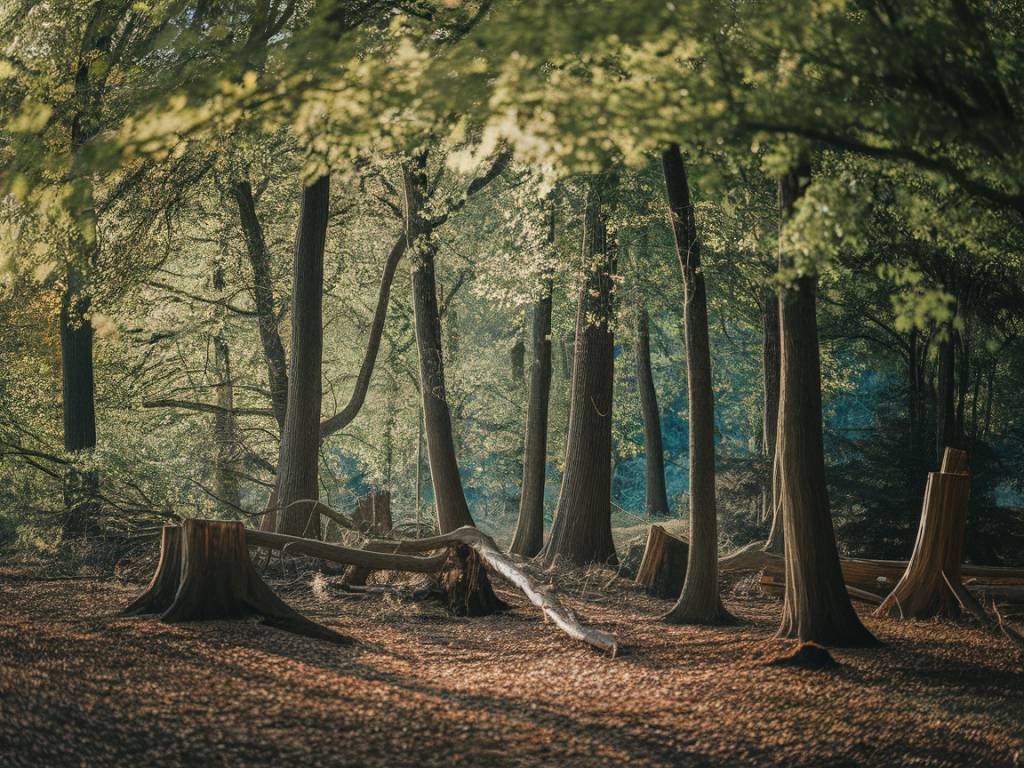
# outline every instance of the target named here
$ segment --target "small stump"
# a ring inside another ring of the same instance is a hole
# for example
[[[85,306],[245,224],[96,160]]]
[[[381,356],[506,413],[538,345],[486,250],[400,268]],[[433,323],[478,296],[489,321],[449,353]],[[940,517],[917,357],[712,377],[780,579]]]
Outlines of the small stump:
[[[658,525],[651,525],[645,550],[635,581],[638,586],[642,586],[650,595],[661,598],[674,599],[680,595],[685,578],[689,547],[687,541],[671,535]]]
[[[471,547],[460,544],[451,548],[439,581],[444,594],[444,599],[447,610],[454,616],[471,617],[487,616],[504,610],[509,606],[497,596],[492,587],[482,560]]]
[[[304,617],[281,601],[260,578],[250,560],[244,527],[241,523],[188,519],[180,530],[180,578],[173,600],[160,617],[167,623],[260,617],[265,624],[301,635],[341,643],[352,642],[343,636]],[[170,548],[162,551],[161,564],[145,597],[154,591],[153,586],[160,582],[164,584],[158,594],[165,595],[173,572]],[[164,544],[175,538],[165,530]],[[159,604],[154,597],[148,604],[155,606]]]

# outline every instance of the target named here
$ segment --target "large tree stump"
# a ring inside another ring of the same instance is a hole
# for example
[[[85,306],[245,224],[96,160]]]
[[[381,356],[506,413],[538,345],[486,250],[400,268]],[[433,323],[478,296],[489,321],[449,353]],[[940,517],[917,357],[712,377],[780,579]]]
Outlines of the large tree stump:
[[[942,466],[963,470],[955,473],[942,471],[929,474],[916,542],[906,570],[894,589],[876,610],[876,614],[900,618],[959,617],[961,610],[959,602],[950,585],[961,585],[961,563],[971,476],[966,471],[966,455],[958,456],[964,452],[947,449]]]
[[[173,602],[180,583],[181,557],[181,528],[177,526],[164,526],[162,530],[160,554],[157,568],[145,592],[132,602],[122,611],[123,615],[137,615],[163,613]]]
[[[659,598],[676,599],[680,595],[686,574],[689,545],[687,541],[671,535],[660,526],[650,525],[646,548],[635,581],[637,585],[644,587],[649,594]]]
[[[362,533],[380,537],[387,537],[391,535],[394,526],[391,513],[390,492],[385,490],[381,491],[374,490],[369,494],[358,499],[353,519],[356,528]],[[365,585],[372,571],[366,567],[352,566],[345,575],[345,583],[352,586],[361,586]]]
[[[302,635],[335,642],[351,642],[347,638],[304,617],[281,601],[261,579],[252,564],[248,552],[245,529],[241,523],[188,519],[180,530],[180,580],[173,600],[161,616],[161,620],[170,623],[193,621],[261,617],[265,624]],[[170,582],[172,547],[168,546],[160,560],[165,574],[161,578],[160,567],[147,594],[154,591],[151,587],[163,579],[167,580],[159,594],[164,595]],[[165,531],[164,545],[174,538]]]

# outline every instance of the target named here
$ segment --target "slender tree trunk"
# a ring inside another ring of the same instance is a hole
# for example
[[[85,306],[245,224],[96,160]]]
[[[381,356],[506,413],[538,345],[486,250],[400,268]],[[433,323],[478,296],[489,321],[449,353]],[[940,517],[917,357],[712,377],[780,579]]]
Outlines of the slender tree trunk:
[[[238,478],[236,470],[237,452],[237,433],[234,413],[232,372],[229,345],[219,333],[213,338],[215,369],[218,380],[216,387],[217,404],[221,410],[214,414],[214,433],[216,445],[215,493],[219,500],[237,512],[241,507],[241,502]]]
[[[323,176],[304,189],[295,252],[293,278],[291,355],[287,404],[278,465],[278,532],[290,535],[319,537],[319,515],[313,511],[313,505],[294,503],[303,500],[316,500],[319,495],[318,474],[319,432],[321,407],[323,263],[329,204],[329,177]]]
[[[541,551],[543,544],[544,498],[547,445],[548,411],[552,370],[551,357],[551,341],[552,279],[546,276],[543,284],[542,295],[533,308],[530,378],[527,413],[527,425],[524,448],[522,482],[517,526],[510,552],[525,557],[534,557]]]
[[[611,531],[611,438],[614,368],[614,341],[611,323],[614,317],[613,278],[615,267],[614,248],[607,242],[599,192],[595,187],[590,193],[585,216],[583,243],[584,279],[578,299],[565,469],[551,534],[544,552],[546,564],[553,564],[558,557],[574,564],[617,562]]]
[[[997,360],[993,359],[988,371],[987,376],[986,392],[982,433],[981,433],[984,438],[988,437],[991,424],[992,407],[993,403],[995,378],[997,365]]]
[[[763,497],[764,514],[772,522],[765,551],[782,554],[784,545],[784,534],[776,493],[776,449],[778,419],[781,351],[780,346],[778,291],[773,287],[765,292],[762,321],[763,393],[763,435],[762,448],[768,470]]]
[[[240,220],[253,273],[253,297],[258,321],[259,333],[266,363],[272,406],[279,428],[283,430],[288,396],[288,380],[286,356],[278,327],[278,320],[274,304],[273,280],[270,265],[270,258],[265,243],[262,227],[256,212],[252,187],[248,181],[232,184],[232,192],[238,205]]]
[[[668,622],[708,624],[731,620],[721,602],[718,589],[718,546],[715,486],[714,407],[705,282],[700,267],[700,247],[685,169],[679,147],[673,144],[663,154],[663,167],[671,225],[685,290],[684,319],[686,343],[689,424],[690,536],[687,570],[682,592],[677,603],[665,618]]]
[[[960,447],[956,433],[955,378],[955,357],[953,333],[952,327],[947,327],[944,338],[939,341],[938,354],[938,373],[936,385],[936,441],[937,463],[941,462],[942,456],[946,447]]]
[[[877,642],[861,622],[851,605],[843,580],[833,528],[826,484],[822,426],[820,364],[816,315],[816,277],[807,274],[782,289],[780,297],[781,377],[777,452],[780,478],[779,489],[785,533],[786,588],[780,636],[829,645],[871,645]],[[791,216],[797,199],[803,194],[810,174],[809,165],[803,164],[783,176],[778,187],[783,222]],[[780,247],[780,267],[789,268],[790,262]]]
[[[68,271],[68,284],[63,294],[59,319],[62,363],[64,449],[70,454],[89,455],[96,446],[96,430],[93,361],[93,328],[87,315],[91,301],[83,289],[83,280],[79,271],[73,265]],[[62,526],[63,539],[72,539],[96,532],[98,476],[94,470],[70,467],[64,479],[65,514]]]
[[[429,463],[439,530],[444,534],[462,526],[474,524],[465,498],[455,451],[453,431],[445,383],[445,370],[435,274],[435,247],[432,241],[432,225],[421,216],[427,184],[425,172],[426,156],[421,154],[403,169],[407,211],[406,228],[410,253],[415,253],[412,280],[416,335],[420,361],[420,383]]]
[[[663,442],[656,390],[653,378],[651,363],[648,313],[645,305],[641,302],[636,319],[636,356],[637,376],[644,435],[645,465],[645,512],[650,515],[665,516],[670,514],[665,479]]]

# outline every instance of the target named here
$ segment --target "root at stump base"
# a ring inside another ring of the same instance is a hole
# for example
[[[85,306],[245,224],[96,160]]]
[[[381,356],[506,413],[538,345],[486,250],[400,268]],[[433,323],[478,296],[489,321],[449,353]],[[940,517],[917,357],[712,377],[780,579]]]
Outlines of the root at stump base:
[[[831,655],[825,647],[812,642],[806,642],[798,645],[790,652],[773,658],[765,663],[770,666],[793,667],[814,670],[834,669],[842,666]]]
[[[173,602],[180,583],[181,557],[181,528],[176,526],[164,526],[162,530],[160,554],[156,571],[145,591],[121,612],[125,616],[163,613]]]

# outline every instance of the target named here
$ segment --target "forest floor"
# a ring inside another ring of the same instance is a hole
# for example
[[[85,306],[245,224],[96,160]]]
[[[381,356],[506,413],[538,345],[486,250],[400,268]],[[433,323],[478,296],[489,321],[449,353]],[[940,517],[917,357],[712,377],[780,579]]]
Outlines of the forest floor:
[[[750,579],[735,586],[726,603],[743,623],[727,628],[672,627],[657,620],[669,604],[646,597],[621,580],[607,589],[608,571],[562,578],[564,594],[585,620],[617,634],[627,650],[614,660],[567,639],[515,594],[499,590],[514,606],[507,614],[481,619],[451,620],[437,608],[384,595],[348,597],[329,579],[308,576],[271,583],[292,605],[357,640],[350,646],[333,645],[244,622],[165,625],[152,618],[121,618],[116,614],[142,587],[113,580],[39,580],[24,572],[0,569],[0,766],[227,765],[480,766],[1024,766],[1024,666],[1007,643],[974,627],[947,623],[905,623],[864,618],[885,645],[882,649],[833,651],[841,666],[829,672],[773,667],[764,663],[790,646],[773,638],[781,603],[760,595]]]

